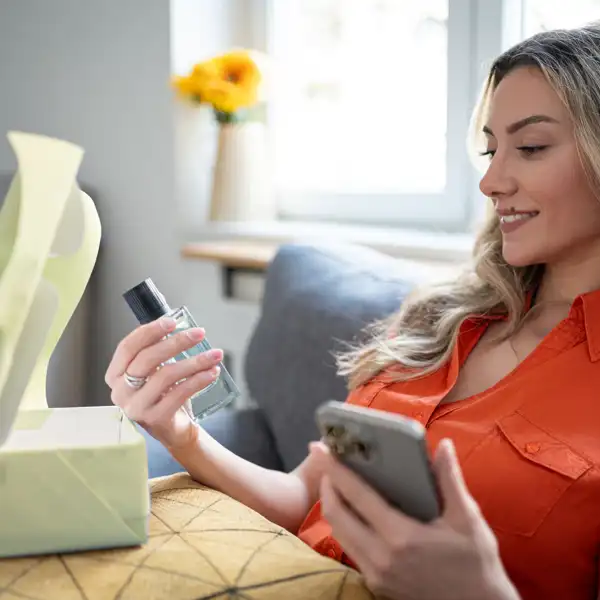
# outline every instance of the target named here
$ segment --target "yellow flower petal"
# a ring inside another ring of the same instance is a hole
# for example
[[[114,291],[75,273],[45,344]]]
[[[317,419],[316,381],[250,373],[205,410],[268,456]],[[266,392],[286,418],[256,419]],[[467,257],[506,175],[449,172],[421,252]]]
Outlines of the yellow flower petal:
[[[199,91],[195,83],[191,78],[187,77],[173,77],[172,84],[179,94],[185,97],[194,97],[199,95]]]
[[[232,113],[242,108],[249,107],[257,102],[258,91],[261,80],[261,72],[257,64],[246,50],[237,50],[213,58],[195,65],[188,76],[175,78],[174,84],[181,94],[201,98],[203,102],[209,103],[218,111]]]
[[[227,82],[219,81],[213,83],[204,89],[204,100],[213,105],[214,108],[222,112],[234,112],[243,107],[250,106],[253,102],[253,98],[247,94],[244,90]]]

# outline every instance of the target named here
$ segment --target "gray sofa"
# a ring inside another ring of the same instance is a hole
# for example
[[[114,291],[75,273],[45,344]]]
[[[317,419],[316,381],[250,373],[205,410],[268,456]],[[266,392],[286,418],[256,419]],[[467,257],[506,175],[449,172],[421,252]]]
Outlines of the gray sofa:
[[[259,320],[248,345],[244,372],[255,407],[248,409],[226,409],[207,418],[202,424],[208,432],[235,453],[257,464],[288,471],[296,467],[306,455],[308,442],[318,437],[313,413],[319,404],[329,399],[344,400],[347,394],[345,381],[336,374],[333,352],[342,348],[342,342],[358,339],[367,324],[396,310],[409,290],[426,279],[421,269],[413,263],[401,261],[367,248],[348,244],[289,244],[281,247],[268,270]],[[157,441],[146,435],[150,478],[182,470]]]

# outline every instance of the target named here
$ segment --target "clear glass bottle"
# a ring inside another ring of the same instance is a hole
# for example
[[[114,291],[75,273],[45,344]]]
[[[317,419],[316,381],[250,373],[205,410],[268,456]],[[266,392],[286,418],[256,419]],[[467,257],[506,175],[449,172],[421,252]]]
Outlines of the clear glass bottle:
[[[171,309],[165,298],[151,279],[149,277],[138,285],[124,293],[123,296],[141,325],[168,315],[176,321],[176,327],[169,337],[179,332],[198,327],[197,323],[185,305],[175,309]],[[208,386],[191,397],[188,402],[187,407],[191,417],[197,422],[234,401],[240,396],[239,390],[230,374],[221,361],[219,365],[221,370],[218,378]],[[205,337],[202,341],[172,358],[168,362],[172,362],[187,359],[211,349],[211,345]]]

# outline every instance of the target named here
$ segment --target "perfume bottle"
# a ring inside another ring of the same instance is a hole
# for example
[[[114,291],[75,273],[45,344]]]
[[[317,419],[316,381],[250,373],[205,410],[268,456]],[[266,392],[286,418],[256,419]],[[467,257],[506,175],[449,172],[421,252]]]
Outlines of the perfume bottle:
[[[176,322],[176,328],[169,336],[185,330],[198,327],[193,317],[185,305],[172,310],[165,298],[150,277],[142,282],[124,293],[123,296],[140,324],[145,324],[165,316],[173,318]],[[187,409],[193,419],[198,422],[207,416],[231,403],[240,396],[239,390],[231,376],[221,361],[219,365],[221,370],[217,379],[208,386],[191,397],[188,401]],[[210,342],[205,338],[199,343],[175,356],[167,362],[173,362],[189,358],[211,349]]]

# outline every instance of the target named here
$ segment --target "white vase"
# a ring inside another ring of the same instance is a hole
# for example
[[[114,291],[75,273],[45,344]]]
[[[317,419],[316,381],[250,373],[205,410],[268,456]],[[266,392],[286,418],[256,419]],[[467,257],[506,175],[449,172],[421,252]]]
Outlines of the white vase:
[[[213,178],[210,211],[210,220],[215,221],[268,221],[276,218],[276,209],[271,182],[271,173],[267,158],[265,124],[258,122],[220,124]]]

